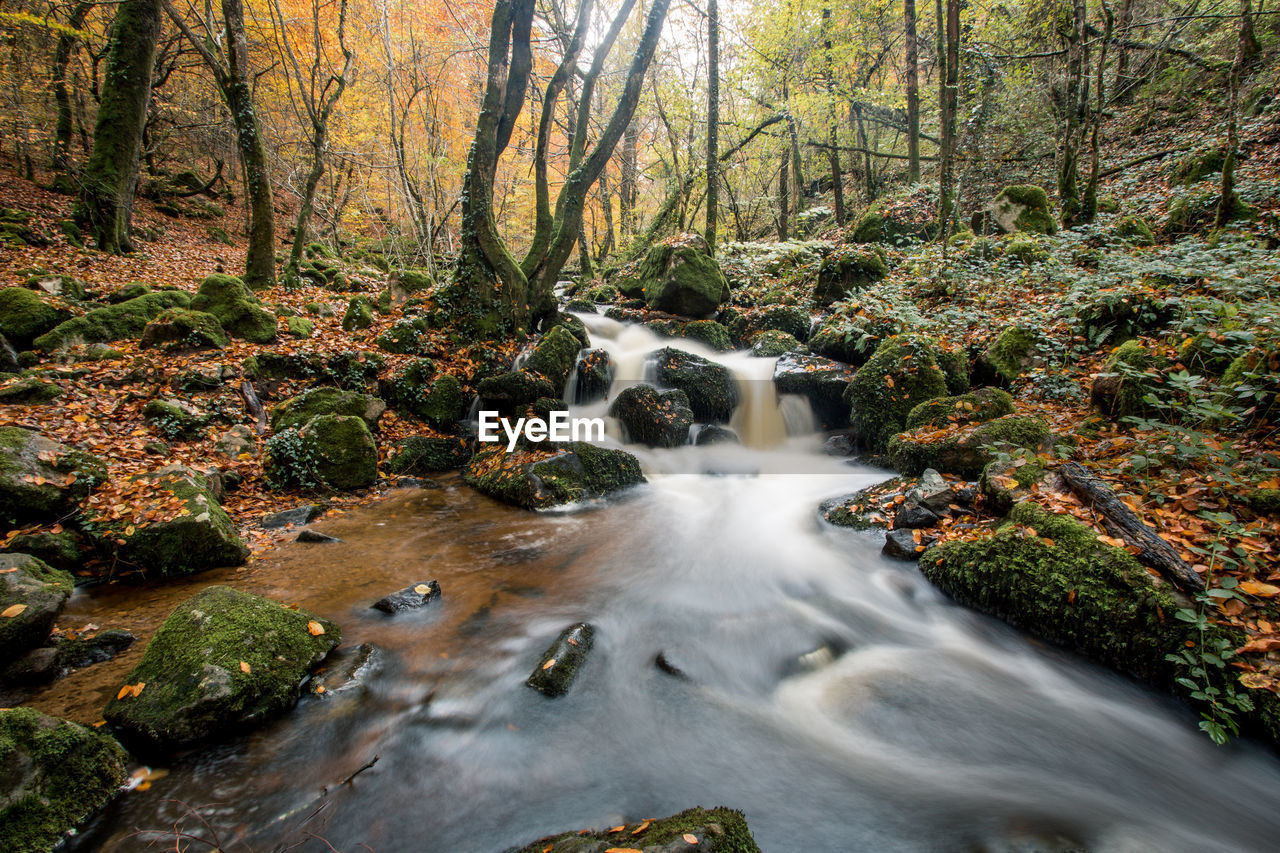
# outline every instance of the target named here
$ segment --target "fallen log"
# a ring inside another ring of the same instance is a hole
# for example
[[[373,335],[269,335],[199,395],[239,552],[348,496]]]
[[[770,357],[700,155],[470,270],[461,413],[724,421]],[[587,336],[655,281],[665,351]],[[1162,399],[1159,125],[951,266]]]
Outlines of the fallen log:
[[[255,420],[255,432],[260,435],[266,432],[268,420],[263,406],[251,382],[246,379],[241,382],[240,391],[247,411]]]
[[[1100,515],[1104,525],[1111,534],[1139,549],[1137,559],[1154,569],[1181,589],[1194,592],[1205,589],[1205,582],[1168,542],[1162,539],[1154,529],[1145,523],[1115,495],[1111,488],[1077,462],[1067,462],[1059,468],[1059,472],[1072,491],[1082,502]]]

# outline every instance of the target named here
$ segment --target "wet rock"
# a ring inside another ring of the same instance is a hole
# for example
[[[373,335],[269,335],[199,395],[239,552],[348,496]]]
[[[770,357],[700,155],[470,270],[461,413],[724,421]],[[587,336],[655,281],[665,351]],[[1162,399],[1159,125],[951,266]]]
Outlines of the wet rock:
[[[886,540],[882,550],[883,554],[892,558],[909,561],[917,561],[924,552],[938,541],[936,536],[921,534],[917,531],[908,529],[894,529],[886,533]]]
[[[904,502],[899,508],[894,517],[894,529],[901,528],[910,529],[929,528],[938,524],[940,520],[939,515],[928,507],[912,502]]]
[[[315,672],[310,688],[311,693],[316,695],[333,696],[363,689],[371,677],[381,668],[384,655],[381,649],[373,644],[363,643],[356,647],[335,650]]]
[[[54,848],[66,834],[108,802],[126,780],[126,753],[111,737],[97,730],[55,718],[26,707],[0,710],[0,765],[5,771],[0,777],[0,849],[14,853],[40,853]]]
[[[323,504],[307,504],[263,516],[259,525],[265,529],[278,529],[294,525],[305,525],[320,517],[327,510]]]
[[[181,291],[162,291],[142,295],[120,303],[93,310],[82,316],[69,319],[32,341],[33,348],[45,352],[51,352],[74,343],[110,342],[137,338],[142,335],[147,323],[168,309],[175,307],[188,307],[192,301],[190,295]]]
[[[557,697],[566,694],[591,650],[594,636],[594,627],[588,623],[579,623],[566,629],[543,655],[538,665],[527,680],[527,685],[549,697]]]
[[[135,566],[148,576],[172,576],[189,574],[215,567],[241,565],[250,553],[240,537],[234,524],[217,502],[204,475],[185,465],[171,465],[154,472],[131,476],[130,481],[147,483],[158,494],[168,494],[180,501],[184,512],[170,519],[128,524],[98,514],[99,508],[91,504],[84,509],[85,518],[96,532],[99,543],[110,550],[125,564]]]
[[[867,529],[887,526],[889,519],[880,509],[879,504],[873,500],[869,489],[863,489],[851,494],[825,500],[819,505],[819,514],[827,522],[837,526],[849,527],[855,529]]]
[[[800,394],[807,397],[815,414],[825,428],[836,428],[847,425],[849,420],[849,406],[843,400],[847,388],[856,373],[849,365],[819,356],[791,352],[779,358],[775,366],[773,380],[778,394]]]
[[[604,496],[645,481],[637,459],[625,451],[602,448],[584,442],[573,442],[553,456],[521,450],[508,454],[503,446],[491,445],[473,457],[462,475],[466,483],[482,493],[501,501],[531,509],[540,509]]]
[[[19,378],[0,386],[0,404],[11,405],[40,405],[49,404],[65,393],[60,385],[37,376],[30,375]]]
[[[731,373],[727,368],[695,354],[667,346],[654,354],[658,382],[684,392],[696,420],[705,423],[719,423],[728,422],[739,401],[737,388]]]
[[[609,410],[611,415],[619,419],[626,430],[630,441],[653,447],[671,448],[686,444],[690,428],[695,419],[686,394],[679,390],[659,392],[651,386],[642,384],[628,387],[618,394]]]
[[[844,457],[852,455],[856,451],[856,446],[852,436],[846,434],[832,435],[823,443],[823,451],[826,455],[840,457]]]
[[[108,723],[125,737],[149,748],[167,750],[254,727],[292,708],[307,676],[342,639],[338,626],[306,611],[223,586],[211,586],[179,605],[162,625],[145,650],[143,658],[124,681],[133,688],[110,700],[103,713]]]
[[[551,382],[554,392],[551,396],[559,397],[563,394],[566,383],[575,366],[582,344],[566,326],[558,325],[549,330],[538,343],[524,365],[525,369],[541,375]]]
[[[135,634],[119,629],[108,629],[90,637],[63,640],[56,645],[60,664],[69,668],[81,668],[110,660],[130,648],[136,640]]]
[[[540,398],[555,396],[556,392],[551,381],[536,373],[519,370],[504,373],[482,379],[477,386],[481,409],[496,411],[502,416],[512,416]]]
[[[688,680],[689,676],[684,670],[670,660],[666,651],[661,651],[656,657],[654,663],[659,670],[674,677],[684,680]]]
[[[67,528],[55,533],[51,530],[39,530],[29,533],[21,533],[6,538],[0,545],[0,553],[29,554],[56,569],[67,571],[73,571],[81,566],[88,548],[86,543],[79,532]]]
[[[579,356],[575,367],[576,373],[576,386],[574,403],[581,404],[603,398],[607,393],[613,381],[613,366],[607,350],[601,349],[592,349],[582,352]]]
[[[582,830],[542,839],[514,853],[605,853],[609,850],[630,850],[642,853],[760,853],[742,813],[725,807],[717,807],[712,809],[694,808],[673,816],[656,820],[646,820],[634,825],[624,824],[621,830]]]
[[[741,441],[736,432],[729,428],[715,424],[708,424],[698,428],[694,443],[697,446],[728,443],[737,444]]]
[[[1012,397],[1007,392],[1000,389],[987,387],[961,395],[936,398],[922,403],[911,410],[904,425],[908,430],[924,426],[939,428],[958,423],[974,423],[987,421],[1013,413],[1015,409]]]
[[[321,533],[313,530],[306,529],[299,532],[295,540],[296,542],[318,544],[324,544],[339,543],[343,541],[340,538]]]
[[[410,436],[399,443],[388,458],[386,468],[390,473],[400,475],[423,475],[462,468],[472,456],[472,444],[467,436]]]
[[[386,596],[374,603],[371,607],[385,613],[393,615],[402,611],[419,608],[439,599],[441,595],[441,590],[437,580],[429,580],[405,588]]]
[[[751,355],[755,357],[779,357],[788,353],[799,352],[805,352],[807,348],[793,336],[783,331],[767,330],[755,334],[751,339]]]
[[[25,686],[30,686],[46,684],[56,679],[61,673],[58,651],[53,647],[41,647],[28,652],[4,668],[0,678],[6,684]]]
[[[148,323],[143,332],[139,345],[140,349],[163,347],[176,350],[218,349],[228,345],[228,338],[218,318],[210,313],[181,308],[170,308]]]
[[[0,613],[5,614],[0,617],[0,665],[13,661],[45,642],[73,589],[74,579],[69,573],[52,568],[36,558],[26,554],[0,554]]]

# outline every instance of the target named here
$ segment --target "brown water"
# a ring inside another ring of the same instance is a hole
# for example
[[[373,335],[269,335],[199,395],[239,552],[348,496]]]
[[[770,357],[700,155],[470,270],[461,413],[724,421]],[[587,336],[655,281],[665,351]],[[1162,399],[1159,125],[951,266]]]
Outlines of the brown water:
[[[76,593],[65,619],[134,628],[145,637],[175,604],[208,582],[224,582],[313,609],[343,626],[345,647],[368,641],[383,649],[381,666],[359,690],[304,698],[291,714],[248,736],[176,760],[148,790],[128,793],[82,837],[79,850],[145,850],[145,833],[173,825],[220,839],[225,850],[355,850],[495,853],[557,831],[662,816],[696,804],[742,808],[764,851],[1057,850],[1070,841],[1098,851],[1274,851],[1280,827],[1280,762],[1253,743],[1217,748],[1195,731],[1194,714],[1145,689],[947,601],[914,568],[879,556],[880,536],[823,526],[814,511],[819,501],[886,476],[819,455],[815,438],[778,441],[774,424],[768,449],[728,446],[638,452],[651,481],[618,499],[570,512],[536,514],[500,506],[447,477],[438,489],[404,491],[316,527],[345,541],[335,545],[287,544],[242,572],[223,572],[153,588],[101,588]],[[558,631],[579,620],[596,625],[596,646],[568,696],[550,700],[522,684]],[[59,681],[35,705],[92,721],[141,651]],[[428,578],[440,580],[444,599],[421,612],[388,618],[368,606],[385,593]],[[660,651],[689,677],[677,679],[653,665]],[[347,786],[336,784],[377,755],[380,761]]]

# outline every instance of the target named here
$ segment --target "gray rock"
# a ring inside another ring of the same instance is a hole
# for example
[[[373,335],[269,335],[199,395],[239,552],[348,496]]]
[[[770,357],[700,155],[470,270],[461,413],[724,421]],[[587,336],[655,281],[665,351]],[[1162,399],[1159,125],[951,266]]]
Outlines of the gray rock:
[[[313,521],[325,513],[326,507],[320,504],[307,504],[267,515],[262,518],[260,525],[265,529],[278,529],[293,525],[304,525]]]
[[[27,554],[0,554],[0,612],[8,614],[0,617],[0,667],[10,663],[45,642],[73,589],[74,579],[69,573],[56,569]]]
[[[405,588],[384,597],[373,604],[373,608],[392,615],[407,610],[420,608],[441,598],[441,590],[437,580],[429,580]]]
[[[300,532],[294,541],[304,543],[311,543],[322,544],[343,542],[340,538],[331,536],[315,531],[307,529]]]
[[[929,535],[922,535],[919,543],[915,541],[914,531],[909,529],[894,529],[886,533],[886,540],[882,552],[886,556],[897,559],[916,562],[922,553],[937,542],[937,537]]]
[[[57,645],[60,665],[70,668],[80,668],[110,660],[130,648],[136,640],[135,634],[119,629],[109,629],[99,633],[92,637],[64,640]]]
[[[900,528],[913,529],[934,527],[940,520],[939,515],[926,506],[909,501],[902,503],[894,516],[894,528]]]
[[[579,623],[566,629],[543,655],[540,662],[526,682],[528,686],[549,697],[557,697],[566,694],[585,662],[593,644],[594,628],[588,623]]]

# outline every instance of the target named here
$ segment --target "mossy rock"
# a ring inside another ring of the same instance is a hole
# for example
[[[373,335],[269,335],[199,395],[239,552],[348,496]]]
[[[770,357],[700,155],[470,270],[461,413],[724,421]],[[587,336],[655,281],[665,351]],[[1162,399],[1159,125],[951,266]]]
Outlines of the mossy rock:
[[[387,461],[386,468],[391,474],[417,476],[462,468],[470,459],[473,454],[470,441],[463,436],[410,436],[398,444]]]
[[[73,571],[81,566],[85,553],[83,539],[77,531],[65,528],[58,532],[47,529],[24,533],[13,536],[0,543],[0,552],[14,554],[28,554],[54,568],[66,571]]]
[[[849,406],[845,399],[845,394],[855,374],[854,369],[845,364],[819,356],[801,353],[788,353],[778,359],[774,367],[773,380],[777,394],[799,394],[807,398],[813,412],[822,426],[828,429],[840,428],[848,424]]]
[[[418,359],[411,363],[402,371],[380,385],[381,392],[390,405],[400,412],[422,420],[434,429],[443,430],[450,428],[466,414],[467,400],[463,387],[457,378],[448,374],[443,374],[431,381],[436,372],[433,363],[427,359]]]
[[[551,328],[538,343],[524,364],[524,369],[537,373],[547,378],[552,384],[556,396],[562,395],[569,376],[572,372],[583,344],[564,326],[557,325]]]
[[[379,348],[396,354],[418,354],[423,352],[426,346],[431,325],[427,318],[421,317],[399,319],[378,335],[375,341]],[[352,316],[350,307],[348,307],[348,316]]]
[[[951,541],[924,552],[919,563],[922,573],[934,584],[961,603],[1001,619],[1036,636],[1159,686],[1171,686],[1177,671],[1164,655],[1179,652],[1185,641],[1194,639],[1191,627],[1174,616],[1187,603],[1166,583],[1161,583],[1126,551],[1099,542],[1097,532],[1068,516],[1051,514],[1031,503],[1022,503],[1012,509],[1008,522],[992,536],[974,541]]]
[[[556,396],[556,391],[550,380],[539,374],[521,370],[504,373],[482,379],[477,387],[482,409],[493,410],[504,416],[512,415],[522,410],[539,398]]]
[[[61,386],[35,375],[26,375],[0,386],[0,404],[19,405],[42,405],[51,403],[64,393]]]
[[[552,456],[542,451],[519,450],[509,454],[501,444],[489,445],[472,457],[464,472],[464,480],[479,492],[504,502],[529,509],[539,509],[601,497],[645,481],[637,459],[626,451],[598,447],[582,442],[571,442]]]
[[[1103,196],[1097,199],[1097,212],[1105,214],[1114,214],[1119,212],[1121,207],[1120,200],[1114,196]]]
[[[1225,147],[1215,146],[1190,153],[1174,161],[1170,174],[1170,182],[1185,186],[1189,186],[1211,175],[1221,173],[1224,167],[1227,153]]]
[[[679,336],[687,339],[699,341],[707,345],[717,352],[726,352],[734,349],[733,341],[727,329],[717,321],[711,320],[698,320],[683,324]]]
[[[878,251],[863,249],[859,250],[842,250],[834,252],[823,259],[820,266],[814,292],[814,301],[820,305],[827,305],[857,293],[883,279],[889,273],[884,259]]]
[[[1149,247],[1155,244],[1154,234],[1143,218],[1136,216],[1126,216],[1113,223],[1112,232],[1119,238],[1134,246],[1143,247]]]
[[[729,286],[717,261],[708,252],[704,241],[696,235],[679,235],[650,248],[637,274],[646,304],[652,309],[680,315],[698,318],[714,313],[719,304],[729,299]]]
[[[193,300],[187,293],[180,291],[155,291],[122,302],[93,310],[82,316],[69,319],[34,340],[32,347],[45,353],[75,344],[117,341],[138,338],[142,335],[147,324],[168,309],[191,307]]]
[[[1215,224],[1220,194],[1210,191],[1184,193],[1171,200],[1163,229],[1166,234],[1181,235],[1206,230]],[[1257,217],[1257,211],[1236,197],[1230,213],[1229,221],[1251,220]]]
[[[652,447],[671,448],[686,445],[690,428],[695,420],[687,395],[679,390],[660,392],[650,385],[638,384],[626,388],[616,396],[609,410],[609,414],[618,419],[626,430],[629,441]]]
[[[884,341],[866,363],[860,367],[845,391],[844,400],[850,407],[850,423],[860,442],[874,452],[883,452],[887,447],[890,438],[904,429],[909,412],[918,404],[947,394],[946,377],[938,366],[931,344],[923,339],[896,335]]]
[[[119,561],[138,568],[145,576],[181,576],[217,567],[235,566],[244,563],[249,553],[230,518],[216,500],[204,475],[184,465],[171,465],[154,472],[131,476],[128,481],[147,485],[155,492],[154,505],[178,506],[176,511],[165,513],[170,519],[130,522],[101,514],[102,507],[88,504],[83,512],[86,530],[96,537],[103,548],[112,551]]]
[[[420,294],[429,291],[435,287],[436,282],[430,271],[419,269],[406,269],[398,271],[391,277],[394,282],[409,294]]]
[[[218,318],[211,313],[181,308],[170,308],[145,326],[140,342],[141,349],[163,346],[172,349],[184,349],[193,350],[222,348],[228,344],[229,340]]]
[[[1004,247],[1003,256],[1026,265],[1047,261],[1050,254],[1035,241],[1019,234],[1015,234]]]
[[[1022,326],[1009,326],[987,347],[985,355],[988,363],[1002,382],[1012,384],[1028,369],[1036,363],[1038,336],[1031,330]]]
[[[342,639],[338,626],[314,614],[224,586],[210,586],[178,606],[155,634],[138,664],[125,679],[127,685],[144,685],[140,692],[111,699],[103,712],[107,722],[126,740],[160,752],[211,740],[221,735],[249,730],[283,713],[293,706],[308,675]]]
[[[277,432],[293,427],[300,427],[315,417],[323,415],[342,415],[362,418],[370,428],[376,428],[378,420],[386,409],[386,404],[377,397],[332,387],[317,387],[280,403],[273,408],[271,418],[272,430]]]
[[[635,826],[624,824],[620,833],[612,829],[595,831],[585,830],[544,838],[515,853],[600,853],[607,848],[628,849],[646,853],[667,853],[683,849],[721,853],[759,853],[759,849],[742,813],[725,807],[706,809],[697,807],[667,818],[637,822]],[[698,839],[691,847],[686,835]]]
[[[790,353],[806,353],[809,349],[793,336],[785,332],[776,330],[767,330],[758,333],[752,338],[751,347],[751,355],[758,357],[777,357]]]
[[[1033,185],[1012,185],[1006,187],[990,202],[985,211],[988,220],[998,232],[1010,234],[1020,232],[1049,235],[1057,234],[1058,224],[1050,211],[1047,193],[1040,187]]]
[[[115,796],[127,778],[126,753],[113,738],[95,729],[52,717],[28,707],[0,709],[0,766],[6,769],[0,780],[0,848],[9,853],[44,853],[57,847],[63,836],[95,813]]]
[[[1143,381],[1132,374],[1158,370],[1164,366],[1164,360],[1156,357],[1136,340],[1130,340],[1115,349],[1103,364],[1103,372],[1097,375],[1092,384],[1091,396],[1094,406],[1113,419],[1140,415],[1150,411],[1151,407],[1144,400],[1148,390]]]
[[[9,287],[0,290],[0,333],[19,349],[28,349],[33,341],[69,319],[73,315],[69,309],[52,304],[33,291],[23,287]]]
[[[190,405],[177,400],[163,399],[153,399],[144,406],[142,414],[145,421],[168,439],[187,439],[199,435],[208,422],[208,418],[197,411]]]
[[[93,455],[67,447],[31,430],[12,426],[0,428],[0,524],[15,524],[27,521],[54,520],[71,514],[88,495],[93,486],[105,481],[108,472],[102,461]]]
[[[883,208],[878,205],[874,205],[859,218],[855,225],[851,237],[855,243],[885,243],[900,245],[910,241],[933,238],[937,230],[936,223],[932,222],[922,225],[900,220],[890,214],[886,214]]]
[[[984,467],[979,479],[978,490],[984,501],[983,507],[986,512],[997,517],[1005,517],[1015,505],[1029,498],[1032,486],[1044,479],[1047,468],[1039,459],[1031,460],[1024,456],[994,459]]]
[[[809,338],[811,323],[811,319],[808,312],[796,306],[783,305],[768,307],[750,320],[750,329],[752,333],[762,331],[773,330],[785,332],[801,342],[805,341]]]
[[[955,430],[942,437],[935,436],[933,427],[925,427],[894,436],[888,443],[888,458],[894,469],[903,475],[918,476],[930,468],[969,479],[978,477],[986,465],[994,459],[996,453],[1014,447],[1036,452],[1046,449],[1051,437],[1047,423],[1040,418],[1008,415]]]
[[[157,289],[150,284],[144,282],[134,281],[125,284],[107,294],[105,301],[110,304],[119,304],[153,292]]]
[[[202,281],[189,307],[196,311],[204,311],[216,316],[229,335],[255,343],[264,344],[274,342],[277,334],[277,319],[273,313],[263,308],[258,299],[242,280],[234,276],[214,273]]]
[[[299,316],[292,316],[287,318],[286,323],[286,331],[289,336],[298,339],[310,339],[314,332],[315,324],[312,320]]]
[[[246,359],[243,365],[245,375],[255,379],[303,379],[336,386],[345,389],[363,391],[376,381],[385,363],[383,354],[369,351],[350,351],[330,355],[317,352],[283,352],[261,351],[256,355]]]
[[[294,485],[310,488],[320,486],[341,491],[369,487],[377,481],[378,452],[373,436],[363,419],[357,416],[321,415],[310,419],[300,428],[286,428],[267,442],[268,477],[275,485]]]
[[[620,295],[618,290],[615,286],[608,284],[604,284],[593,289],[589,292],[588,297],[591,302],[596,304],[605,303],[612,303],[617,301]]]
[[[67,600],[73,591],[74,579],[68,572],[53,568],[34,556],[23,553],[0,554],[0,612],[19,607],[15,614],[0,619],[0,671],[28,651],[46,642]]]
[[[375,323],[375,304],[368,296],[358,295],[350,298],[341,323],[342,329],[347,332],[369,328]]]
[[[1006,391],[993,388],[982,388],[975,391],[956,396],[942,397],[924,402],[912,409],[908,415],[905,425],[905,429],[912,430],[922,427],[942,428],[952,424],[979,423],[1014,413],[1013,399]]]
[[[691,353],[669,347],[654,352],[657,380],[660,384],[684,391],[696,420],[705,423],[728,423],[739,401],[737,387],[731,372],[723,366]]]

